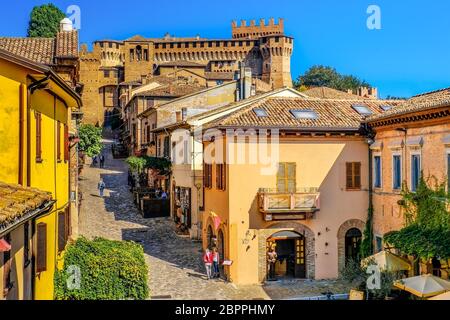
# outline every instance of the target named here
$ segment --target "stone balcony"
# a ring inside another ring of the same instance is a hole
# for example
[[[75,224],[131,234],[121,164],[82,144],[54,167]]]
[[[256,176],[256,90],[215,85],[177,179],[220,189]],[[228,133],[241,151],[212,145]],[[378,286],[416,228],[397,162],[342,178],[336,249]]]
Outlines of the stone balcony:
[[[264,221],[302,220],[304,220],[313,218],[315,212],[320,211],[320,194],[317,188],[298,189],[293,192],[280,192],[274,189],[267,189],[261,188],[258,193],[259,212],[263,214]]]

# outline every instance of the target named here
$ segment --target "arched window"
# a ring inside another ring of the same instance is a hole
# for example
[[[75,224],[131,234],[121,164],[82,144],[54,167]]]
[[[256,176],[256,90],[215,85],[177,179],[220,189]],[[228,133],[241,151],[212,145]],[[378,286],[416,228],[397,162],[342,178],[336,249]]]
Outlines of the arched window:
[[[139,44],[136,48],[136,53],[137,61],[141,61],[142,59],[142,48]]]

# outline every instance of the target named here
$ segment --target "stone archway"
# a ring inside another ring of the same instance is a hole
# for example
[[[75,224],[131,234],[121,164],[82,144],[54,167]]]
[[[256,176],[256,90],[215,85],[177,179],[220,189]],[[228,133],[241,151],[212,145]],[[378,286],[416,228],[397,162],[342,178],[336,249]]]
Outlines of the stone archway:
[[[357,219],[352,219],[345,221],[340,227],[337,234],[338,252],[338,268],[339,272],[342,271],[345,266],[345,238],[347,233],[350,229],[354,228],[358,229],[362,233],[364,232],[365,224],[366,223],[361,220]]]
[[[258,245],[258,278],[260,282],[264,282],[267,275],[267,266],[266,251],[267,239],[277,232],[285,230],[293,231],[305,237],[306,245],[305,243],[306,257],[306,277],[309,279],[315,279],[315,239],[314,232],[308,227],[300,223],[291,221],[283,222],[273,223],[265,229],[261,229],[259,232]]]

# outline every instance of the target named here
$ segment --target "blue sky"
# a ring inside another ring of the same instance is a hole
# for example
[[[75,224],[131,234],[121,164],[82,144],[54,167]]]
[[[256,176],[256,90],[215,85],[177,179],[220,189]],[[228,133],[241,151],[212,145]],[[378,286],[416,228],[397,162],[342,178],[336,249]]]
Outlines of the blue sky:
[[[157,38],[168,32],[176,36],[194,36],[199,34],[203,37],[226,38],[231,36],[231,20],[269,18],[283,17],[285,21],[285,32],[295,38],[294,51],[291,62],[293,79],[313,65],[320,64],[333,66],[341,73],[356,75],[379,88],[381,96],[391,95],[404,97],[428,91],[450,86],[450,20],[448,16],[450,9],[450,0],[416,0],[271,0],[229,0],[225,1],[199,0],[180,0],[164,1],[142,0],[113,1],[97,0],[27,0],[23,1],[3,1],[0,13],[0,36],[25,36],[29,14],[33,6],[52,2],[65,11],[69,5],[78,5],[81,10],[81,42],[90,43],[95,40],[109,38],[122,40],[135,34]],[[381,10],[381,30],[369,30],[365,24],[369,15],[365,12],[370,4],[378,5]]]

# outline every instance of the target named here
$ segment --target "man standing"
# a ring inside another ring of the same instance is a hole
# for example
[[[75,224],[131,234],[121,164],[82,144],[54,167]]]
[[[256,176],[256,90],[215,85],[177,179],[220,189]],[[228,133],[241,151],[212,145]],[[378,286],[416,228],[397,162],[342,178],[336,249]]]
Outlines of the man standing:
[[[100,180],[98,184],[98,188],[100,197],[103,197],[103,193],[105,188],[105,184],[102,178],[100,178]]]
[[[212,270],[213,256],[209,249],[207,248],[203,257],[203,261],[205,265],[208,280],[210,280],[212,277]]]

